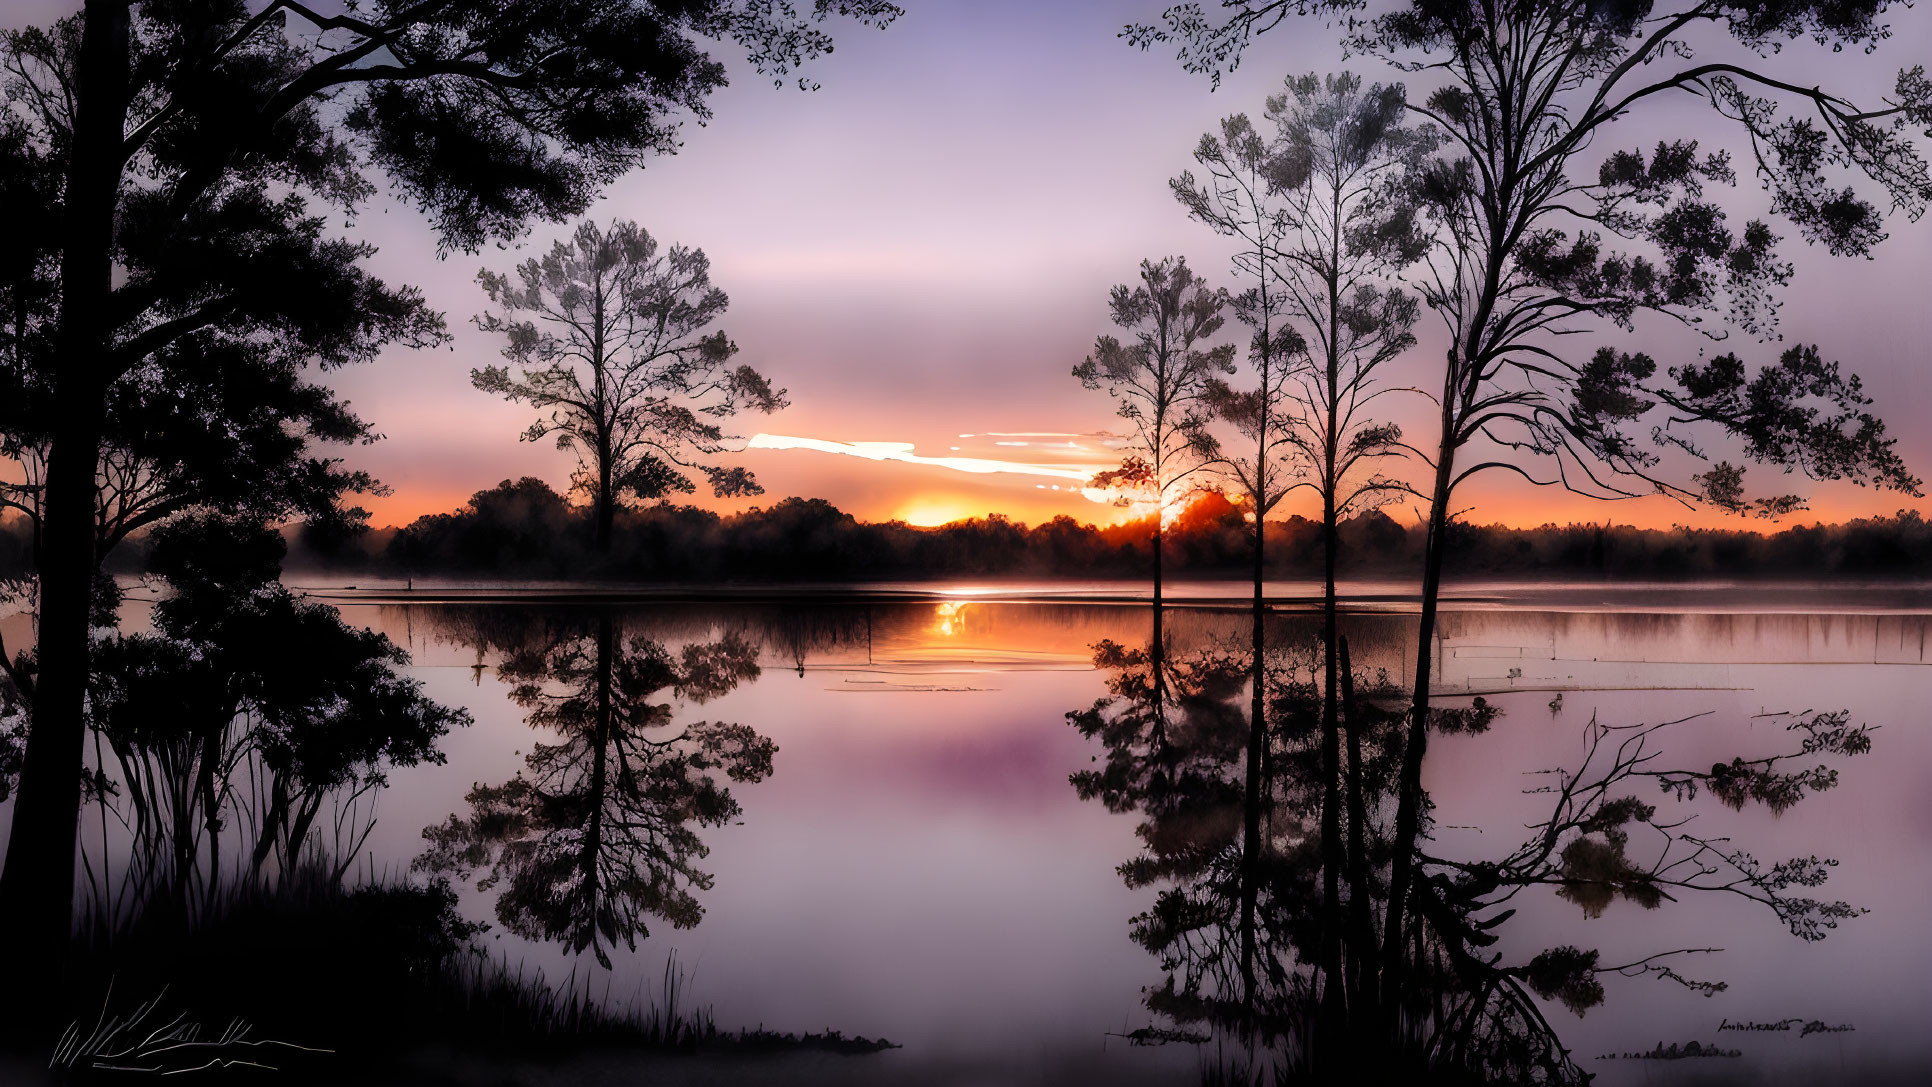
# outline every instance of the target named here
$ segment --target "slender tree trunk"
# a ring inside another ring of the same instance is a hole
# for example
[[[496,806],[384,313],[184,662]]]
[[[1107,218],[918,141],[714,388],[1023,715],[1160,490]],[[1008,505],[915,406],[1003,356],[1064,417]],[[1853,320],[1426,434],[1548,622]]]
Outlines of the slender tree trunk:
[[[1347,753],[1348,870],[1350,891],[1349,970],[1351,1021],[1357,1030],[1368,1025],[1376,999],[1375,986],[1377,953],[1366,847],[1367,811],[1362,772],[1362,753],[1360,731],[1363,719],[1357,708],[1351,660],[1346,637],[1338,637],[1338,670]]]
[[[1507,223],[1502,216],[1489,217],[1484,280],[1462,335],[1447,357],[1440,407],[1440,438],[1425,546],[1423,579],[1411,705],[1397,789],[1398,799],[1389,895],[1382,938],[1381,1012],[1392,1041],[1400,1024],[1408,897],[1413,880],[1424,794],[1421,781],[1428,736],[1434,640],[1456,454],[1463,440],[1457,428],[1480,386],[1487,330],[1502,288],[1505,261],[1509,251]],[[1505,169],[1493,207],[1514,207],[1515,174]]]
[[[1333,424],[1331,420],[1324,505],[1323,539],[1325,576],[1323,610],[1323,684],[1320,758],[1322,779],[1321,844],[1323,882],[1322,897],[1320,964],[1325,976],[1324,1011],[1334,1016],[1331,1025],[1343,1014],[1346,985],[1343,974],[1342,947],[1343,926],[1340,905],[1340,871],[1344,863],[1341,816],[1342,803],[1339,735],[1336,562],[1339,545],[1333,483],[1334,461]]]
[[[1415,670],[1412,685],[1412,697],[1398,785],[1398,800],[1389,895],[1383,933],[1383,975],[1381,981],[1384,1014],[1393,1018],[1399,1013],[1403,966],[1407,897],[1411,884],[1423,801],[1421,775],[1426,751],[1433,662],[1433,643],[1444,552],[1444,539],[1456,448],[1453,430],[1456,387],[1448,385],[1443,399],[1442,434],[1426,538]],[[1458,372],[1453,358],[1450,364],[1451,376]]]
[[[1165,654],[1163,588],[1163,542],[1162,510],[1157,510],[1152,540],[1153,556],[1153,594],[1152,635],[1150,645],[1150,658],[1153,675],[1155,738],[1158,742],[1165,743],[1165,713],[1168,693],[1165,672]]]
[[[614,512],[612,395],[609,385],[607,339],[610,332],[601,267],[595,282],[592,324],[591,362],[594,383],[593,402],[595,408],[597,489],[594,500],[594,545],[596,554],[601,557],[609,555]]]
[[[190,876],[195,864],[195,836],[198,830],[197,805],[199,794],[198,775],[192,771],[194,755],[199,745],[191,742],[180,746],[181,761],[169,774],[172,817],[169,839],[172,849],[170,892],[176,922],[185,926],[190,914]]]
[[[68,944],[72,920],[75,859],[84,741],[84,703],[89,667],[88,630],[97,560],[95,527],[96,477],[103,426],[112,240],[129,69],[129,7],[125,0],[86,0],[75,81],[76,115],[69,165],[61,265],[61,311],[56,334],[61,367],[55,385],[42,521],[38,666],[29,736],[13,814],[4,874],[0,876],[0,928],[16,952],[15,973],[6,988],[30,1002],[37,981],[50,979]]]
[[[1165,449],[1168,440],[1167,399],[1171,387],[1166,369],[1169,352],[1167,341],[1168,316],[1163,314],[1160,324],[1159,372],[1154,386],[1161,391],[1154,407],[1154,423],[1150,451],[1156,496],[1156,507],[1151,539],[1153,574],[1151,662],[1153,667],[1155,726],[1156,740],[1165,743],[1165,711],[1168,692],[1165,671],[1164,610],[1164,520],[1166,505],[1167,470]]]
[[[1257,908],[1263,782],[1262,763],[1267,742],[1265,724],[1265,664],[1264,595],[1265,543],[1265,472],[1268,449],[1266,400],[1269,372],[1264,359],[1261,384],[1263,400],[1256,470],[1255,519],[1253,551],[1251,652],[1252,664],[1251,726],[1246,765],[1240,930],[1244,1000],[1252,1002],[1254,991],[1254,964],[1257,950],[1255,914]]]
[[[215,901],[221,879],[220,818],[220,797],[215,780],[221,752],[221,741],[225,730],[218,724],[210,724],[204,728],[198,770],[198,783],[204,828],[209,840],[210,866],[204,889],[204,903],[211,908]]]
[[[1336,570],[1339,546],[1337,497],[1340,482],[1337,476],[1339,387],[1341,362],[1338,339],[1340,286],[1332,266],[1326,282],[1329,307],[1326,361],[1326,393],[1322,474],[1324,582],[1323,615],[1323,677],[1320,751],[1322,784],[1321,845],[1323,881],[1319,963],[1325,975],[1323,1010],[1333,1028],[1346,1015],[1342,949],[1343,928],[1339,897],[1340,869],[1343,863],[1338,722]],[[1331,231],[1340,231],[1339,188],[1330,190],[1334,198]],[[1340,261],[1341,244],[1338,233],[1332,233],[1330,259]]]
[[[1153,562],[1153,613],[1152,642],[1157,658],[1164,656],[1164,530],[1160,520],[1161,514],[1157,509],[1156,522],[1152,536]],[[1156,681],[1157,691],[1164,690],[1164,678],[1157,673]]]
[[[258,837],[253,850],[251,860],[251,879],[261,881],[266,863],[274,851],[284,822],[287,817],[288,799],[285,787],[277,779],[270,787],[270,797],[268,805],[261,818]]]
[[[1153,644],[1157,653],[1164,649],[1163,638],[1163,530],[1160,520],[1160,512],[1156,511],[1156,523],[1152,536],[1153,562]]]
[[[318,795],[311,795],[303,801],[289,827],[283,874],[283,880],[287,879],[289,874],[300,870],[302,852],[323,798]]]
[[[614,494],[608,453],[599,453],[599,479],[594,512],[594,541],[596,553],[601,556],[607,556],[611,550],[614,515]]]
[[[596,648],[595,707],[596,715],[588,811],[580,859],[580,894],[584,895],[588,910],[582,915],[589,918],[588,941],[574,949],[580,951],[597,938],[598,930],[596,920],[597,900],[600,893],[598,865],[603,838],[605,803],[608,790],[608,751],[613,735],[612,679],[615,653],[615,632],[611,614],[605,610],[599,617]]]

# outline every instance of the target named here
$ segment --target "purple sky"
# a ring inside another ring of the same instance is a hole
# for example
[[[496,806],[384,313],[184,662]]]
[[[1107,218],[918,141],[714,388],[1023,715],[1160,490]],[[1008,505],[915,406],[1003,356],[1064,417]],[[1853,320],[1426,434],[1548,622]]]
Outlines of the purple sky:
[[[1229,283],[1224,244],[1182,214],[1166,189],[1202,133],[1232,111],[1256,114],[1284,75],[1343,67],[1334,33],[1313,20],[1281,27],[1257,41],[1242,68],[1215,93],[1166,55],[1135,52],[1115,37],[1122,22],[1156,16],[1163,1],[906,0],[907,15],[883,33],[837,24],[838,51],[813,68],[820,91],[776,90],[738,64],[708,126],[687,125],[683,149],[618,182],[592,215],[636,219],[661,238],[704,248],[733,306],[722,323],[750,362],[792,392],[789,410],[740,421],[739,431],[843,442],[912,443],[918,455],[1090,464],[1103,453],[995,445],[988,432],[1088,433],[1114,423],[1106,396],[1084,391],[1068,373],[1106,327],[1105,292],[1146,258],[1179,253],[1215,282]],[[497,344],[467,323],[484,301],[472,278],[480,265],[504,270],[525,254],[494,250],[437,261],[432,237],[407,209],[370,207],[359,226],[383,247],[374,263],[383,274],[421,285],[458,334],[452,352],[397,352],[332,379],[387,438],[350,456],[396,489],[375,505],[379,524],[453,506],[502,478],[531,474],[565,485],[570,456],[516,439],[529,412],[471,389],[468,368],[496,360]],[[1898,222],[1876,261],[1839,261],[1786,244],[1800,264],[1780,329],[1786,341],[1814,341],[1862,374],[1919,474],[1932,469],[1932,439],[1918,423],[1932,405],[1925,364],[1932,317],[1923,301],[1932,272],[1932,224]],[[1104,521],[1116,511],[1054,486],[1060,479],[864,460],[803,449],[752,449],[740,455],[768,488],[760,503],[793,494],[821,496],[862,517],[932,520],[1002,509],[1029,521],[1061,512]],[[1469,488],[1463,503],[1475,520],[1714,521],[1657,498],[1606,506],[1499,477]],[[1932,59],[1932,12],[1895,11],[1898,36],[1871,58],[1792,48],[1777,67],[1811,83],[1820,64],[1848,73],[1839,83],[1874,101],[1900,65]],[[1688,96],[1623,125],[1598,150],[1723,131]],[[1823,485],[1809,489],[1826,520],[1899,509],[1899,496]],[[1440,338],[1428,314],[1403,379],[1433,382]],[[1636,338],[1666,363],[1698,351],[1696,337],[1645,326]],[[1428,405],[1419,399],[1390,413],[1432,439]],[[1734,205],[1747,215],[1762,196],[1746,176]],[[568,228],[544,225],[524,248],[545,247]],[[1360,57],[1348,65],[1372,81],[1395,77]],[[1774,356],[1777,346],[1736,343],[1754,361]]]

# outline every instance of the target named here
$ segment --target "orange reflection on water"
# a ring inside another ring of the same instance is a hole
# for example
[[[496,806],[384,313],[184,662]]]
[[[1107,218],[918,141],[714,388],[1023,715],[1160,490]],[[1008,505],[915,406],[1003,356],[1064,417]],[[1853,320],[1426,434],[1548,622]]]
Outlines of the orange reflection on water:
[[[939,635],[949,637],[965,631],[965,611],[970,602],[966,601],[949,601],[935,604],[935,617],[932,629]]]

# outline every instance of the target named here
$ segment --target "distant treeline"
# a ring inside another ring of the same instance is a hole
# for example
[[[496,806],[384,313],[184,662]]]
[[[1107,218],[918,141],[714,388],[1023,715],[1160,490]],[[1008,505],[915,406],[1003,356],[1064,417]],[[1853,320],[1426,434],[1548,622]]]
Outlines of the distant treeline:
[[[608,558],[595,556],[590,514],[538,479],[528,477],[476,493],[464,508],[350,536],[292,531],[290,568],[360,570],[398,576],[495,576],[669,580],[793,580],[981,575],[1142,576],[1148,571],[1149,525],[1144,521],[1098,528],[1063,515],[1033,527],[995,514],[936,527],[862,522],[821,499],[787,498],[767,507],[726,515],[686,505],[658,505],[619,513]],[[1643,528],[1590,523],[1528,528],[1452,523],[1448,566],[1461,574],[1578,573],[1656,576],[1810,574],[1932,576],[1932,522],[1908,510],[1834,525],[1798,525],[1767,533],[1746,529]],[[1169,573],[1240,574],[1248,570],[1250,542],[1240,508],[1213,494],[1199,498],[1168,527],[1167,562]],[[1410,575],[1420,560],[1423,528],[1374,511],[1342,523],[1341,569],[1352,574]],[[1320,576],[1320,525],[1298,515],[1269,523],[1268,569],[1276,576]],[[19,574],[31,569],[31,532],[24,517],[0,522],[0,571]],[[109,562],[117,572],[137,572],[145,563],[143,540],[136,538]]]
[[[657,505],[619,514],[608,558],[594,556],[589,510],[572,504],[542,481],[528,477],[477,493],[463,509],[344,539],[297,533],[291,565],[361,569],[398,575],[487,575],[565,578],[592,576],[644,580],[771,580],[1019,574],[1139,576],[1147,571],[1149,526],[1143,522],[1096,528],[1063,515],[1032,527],[997,515],[928,528],[898,522],[864,523],[820,499],[790,498],[729,516],[689,506]],[[1526,529],[1453,523],[1449,565],[1459,573],[1594,572],[1617,575],[1932,574],[1932,526],[1914,510],[1834,525],[1795,526],[1767,534],[1747,529],[1649,529],[1598,524],[1547,525]],[[1217,494],[1200,497],[1168,528],[1168,570],[1195,574],[1240,573],[1252,561],[1242,511]],[[1405,575],[1419,563],[1423,530],[1374,511],[1343,523],[1341,566],[1348,572]],[[1320,575],[1320,524],[1294,515],[1269,525],[1268,568],[1278,576]]]

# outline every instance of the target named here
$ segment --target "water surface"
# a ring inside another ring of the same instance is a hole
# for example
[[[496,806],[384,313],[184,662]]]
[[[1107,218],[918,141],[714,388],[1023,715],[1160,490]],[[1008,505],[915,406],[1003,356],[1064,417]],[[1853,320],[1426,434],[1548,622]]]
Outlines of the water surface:
[[[1079,799],[1067,780],[1101,754],[1065,720],[1106,692],[1091,649],[1104,638],[1135,645],[1149,637],[1149,616],[1109,585],[1090,598],[1028,599],[1023,587],[958,586],[947,592],[862,602],[849,594],[797,598],[761,591],[739,600],[598,603],[551,591],[530,602],[481,585],[464,591],[337,589],[345,616],[405,644],[432,697],[470,709],[475,726],[446,739],[447,764],[396,772],[367,851],[377,869],[401,869],[424,850],[422,829],[469,810],[466,793],[524,772],[533,745],[558,738],[528,725],[504,666],[514,655],[607,628],[615,645],[700,646],[736,634],[752,644],[759,672],[698,705],[661,695],[680,720],[741,723],[776,745],[768,774],[728,786],[740,809],[727,824],[697,831],[706,854],[686,858],[709,882],[689,892],[701,912],[686,929],[652,917],[636,952],[617,946],[609,971],[553,942],[494,930],[491,949],[624,999],[653,996],[669,955],[721,1024],[884,1035],[906,1048],[837,1065],[836,1078],[939,1077],[961,1082],[1191,1082],[1204,1056],[1194,1046],[1130,1047],[1119,1036],[1151,1022],[1141,990],[1161,982],[1160,966],[1129,937],[1129,919],[1151,904],[1151,892],[1126,888],[1115,867],[1139,852],[1134,818]],[[1653,977],[1609,978],[1607,1003],[1579,1019],[1554,1003],[1544,1010],[1583,1065],[1609,1083],[1844,1080],[1932,1071],[1932,1041],[1922,1028],[1932,1000],[1932,937],[1921,919],[1932,884],[1932,746],[1923,719],[1932,697],[1924,590],[1850,586],[1760,592],[1737,586],[1606,588],[1600,586],[1467,587],[1439,625],[1439,691],[1493,700],[1506,714],[1487,735],[1444,738],[1432,746],[1426,781],[1438,807],[1438,854],[1473,860],[1509,850],[1546,804],[1529,772],[1576,761],[1587,723],[1691,719],[1671,730],[1671,758],[1692,765],[1789,744],[1782,713],[1841,708],[1879,727],[1872,756],[1846,763],[1844,782],[1781,816],[1693,804],[1701,834],[1728,837],[1767,859],[1816,854],[1840,861],[1821,894],[1869,909],[1817,943],[1798,940],[1760,905],[1717,894],[1646,910],[1618,902],[1594,920],[1552,894],[1526,894],[1498,950],[1523,957],[1560,942],[1601,949],[1607,963],[1679,948],[1721,948],[1680,965],[1685,974],[1729,983],[1713,997]],[[1400,586],[1368,586],[1346,624],[1358,667],[1406,684],[1415,631]],[[1177,651],[1240,642],[1250,620],[1234,601],[1185,585],[1166,625]],[[1318,626],[1293,587],[1275,587],[1270,643],[1293,650],[1312,644]],[[1743,1057],[1669,1062],[1603,1058],[1690,1039],[1741,1049]],[[1856,1028],[1823,1033],[1726,1031],[1723,1025],[1794,1019]],[[463,906],[477,920],[498,920],[496,894],[468,883]]]

